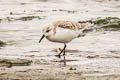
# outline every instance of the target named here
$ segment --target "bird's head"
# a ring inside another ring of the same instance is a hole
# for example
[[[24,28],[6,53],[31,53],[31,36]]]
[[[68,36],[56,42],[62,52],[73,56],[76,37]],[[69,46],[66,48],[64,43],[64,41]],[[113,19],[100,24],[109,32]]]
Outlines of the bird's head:
[[[43,25],[42,32],[44,36],[45,34],[45,38],[46,37],[50,36],[54,34],[54,30],[53,32],[54,28],[54,26],[52,24],[48,24],[44,26]]]
[[[41,41],[44,37],[48,37],[54,35],[55,31],[54,33],[54,28],[53,24],[48,24],[42,27],[42,33],[43,35],[39,41],[40,44]]]

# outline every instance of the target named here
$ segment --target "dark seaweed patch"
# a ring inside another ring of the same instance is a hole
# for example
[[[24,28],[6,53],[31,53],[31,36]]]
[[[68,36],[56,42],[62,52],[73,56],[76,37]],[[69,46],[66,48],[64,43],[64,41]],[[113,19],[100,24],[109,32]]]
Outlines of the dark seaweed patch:
[[[25,17],[21,17],[15,20],[27,21],[37,18],[35,19],[43,19],[41,17],[37,16],[29,16]]]
[[[2,41],[0,41],[0,47],[2,47],[6,45],[6,43]]]
[[[15,18],[11,17],[7,17],[2,19],[0,19],[1,23],[3,21],[9,21],[7,22],[16,21],[20,21],[18,20],[23,21],[29,21],[35,19],[40,19],[38,20],[46,18],[44,17],[46,16],[39,17],[41,16],[25,16],[23,17]],[[14,13],[10,12],[11,15],[14,15],[12,14]]]
[[[99,17],[97,18],[93,18],[89,20],[84,21],[80,21],[78,22],[82,24],[83,23],[90,23],[95,25],[93,26],[91,26],[91,28],[83,30],[85,31],[83,32],[88,32],[96,29],[97,31],[101,29],[107,31],[116,31],[120,30],[120,18],[114,17],[109,17],[103,18]]]
[[[27,66],[31,64],[33,62],[31,60],[23,59],[18,59],[20,58],[14,59],[8,59],[0,58],[0,65],[3,66],[11,67],[14,66]]]
[[[51,10],[54,12],[60,11],[58,12],[63,12],[72,13],[76,13],[78,11],[72,10],[60,9],[56,10],[56,9]]]

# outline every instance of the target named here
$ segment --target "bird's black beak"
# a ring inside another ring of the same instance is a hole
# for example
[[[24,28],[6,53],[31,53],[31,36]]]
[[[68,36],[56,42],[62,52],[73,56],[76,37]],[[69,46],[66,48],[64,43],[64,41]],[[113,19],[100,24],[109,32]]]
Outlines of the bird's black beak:
[[[42,36],[39,41],[39,44],[45,36],[46,35],[42,35]]]

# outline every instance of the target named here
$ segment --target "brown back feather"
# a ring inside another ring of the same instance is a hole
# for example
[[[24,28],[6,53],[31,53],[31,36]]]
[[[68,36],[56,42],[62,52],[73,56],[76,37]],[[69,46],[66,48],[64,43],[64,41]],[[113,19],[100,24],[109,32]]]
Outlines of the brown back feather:
[[[59,21],[54,21],[53,24],[53,26],[55,26],[54,30],[56,33],[56,28],[58,27],[66,29],[75,30],[79,30],[84,28],[86,26],[79,23],[71,21],[63,20],[57,20]]]

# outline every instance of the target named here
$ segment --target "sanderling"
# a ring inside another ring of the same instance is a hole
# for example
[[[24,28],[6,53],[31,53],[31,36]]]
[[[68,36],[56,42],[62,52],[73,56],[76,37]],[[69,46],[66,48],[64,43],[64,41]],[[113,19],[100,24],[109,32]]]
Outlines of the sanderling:
[[[63,53],[64,59],[64,65],[66,65],[65,52],[66,47],[66,43],[67,43],[78,37],[78,36],[82,34],[82,32],[86,27],[87,26],[73,21],[63,20],[56,20],[58,21],[54,21],[51,23],[47,24],[43,26],[42,31],[43,34],[40,40],[39,39],[39,44],[44,37],[45,37],[50,41],[60,43],[64,43],[64,47],[60,52],[58,55],[59,59],[61,57],[61,53]]]

